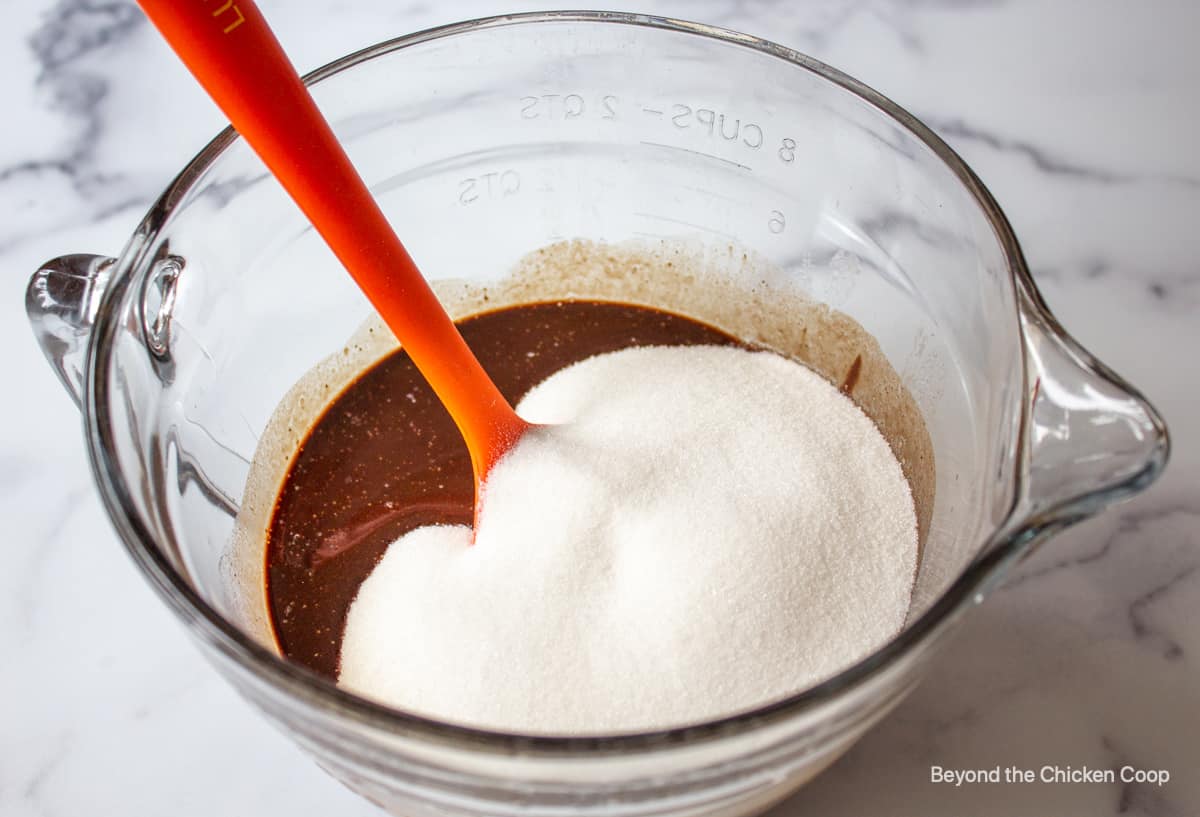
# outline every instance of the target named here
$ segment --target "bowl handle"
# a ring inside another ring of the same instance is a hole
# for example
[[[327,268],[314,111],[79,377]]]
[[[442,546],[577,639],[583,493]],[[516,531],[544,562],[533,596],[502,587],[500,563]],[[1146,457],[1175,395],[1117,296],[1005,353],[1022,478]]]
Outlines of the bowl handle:
[[[86,358],[92,326],[100,305],[115,259],[102,256],[86,254],[72,254],[56,258],[46,263],[32,276],[26,291],[26,312],[37,340],[48,361],[77,406],[81,406]]]
[[[1058,323],[1031,282],[1019,278],[1018,300],[1028,373],[1023,484],[1017,516],[1028,533],[1046,532],[1073,524],[1144,490],[1165,467],[1170,447],[1167,429],[1160,415],[1138,391],[1079,345]]]

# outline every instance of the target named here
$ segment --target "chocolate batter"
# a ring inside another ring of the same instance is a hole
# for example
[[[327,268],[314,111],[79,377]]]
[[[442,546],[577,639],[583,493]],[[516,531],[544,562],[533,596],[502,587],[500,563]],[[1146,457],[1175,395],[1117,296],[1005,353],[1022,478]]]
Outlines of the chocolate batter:
[[[276,636],[284,656],[335,679],[345,620],[354,596],[389,544],[416,527],[433,524],[472,524],[473,480],[467,449],[450,418],[402,349],[367,370],[336,399],[314,425],[291,465],[272,518],[267,549],[267,596]],[[515,404],[528,390],[560,369],[588,357],[630,347],[656,345],[740,344],[734,337],[692,319],[644,307],[592,301],[567,301],[522,305],[471,317],[458,323],[463,336],[504,395]]]

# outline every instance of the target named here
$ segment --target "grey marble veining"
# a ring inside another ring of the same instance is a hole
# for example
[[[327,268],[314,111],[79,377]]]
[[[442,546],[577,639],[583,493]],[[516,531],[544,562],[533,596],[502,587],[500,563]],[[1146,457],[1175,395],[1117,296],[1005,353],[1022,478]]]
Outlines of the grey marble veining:
[[[1196,350],[1200,344],[1200,88],[1200,6],[1192,2],[930,2],[875,0],[646,2],[637,9],[714,23],[765,36],[831,63],[877,88],[922,118],[967,159],[1006,208],[1050,306],[1085,346],[1144,391],[1164,413],[1173,433],[1173,462],[1150,492],[1049,542],[976,612],[914,695],[831,769],[772,815],[1142,815],[1170,817],[1200,813],[1200,428]],[[0,431],[0,502],[7,525],[0,603],[0,814],[11,815],[373,814],[374,810],[322,774],[209,671],[123,555],[92,488],[74,409],[42,360],[24,320],[21,297],[27,277],[42,260],[68,252],[117,253],[147,207],[172,176],[224,123],[130,2],[122,0],[31,0],[7,5],[0,37],[5,122],[0,147],[0,264],[7,293],[0,329],[7,394]],[[264,0],[263,6],[302,71],[392,34],[513,8],[485,0],[445,4]],[[932,764],[958,768],[1131,765],[1171,770],[1170,784],[933,785],[928,770]]]

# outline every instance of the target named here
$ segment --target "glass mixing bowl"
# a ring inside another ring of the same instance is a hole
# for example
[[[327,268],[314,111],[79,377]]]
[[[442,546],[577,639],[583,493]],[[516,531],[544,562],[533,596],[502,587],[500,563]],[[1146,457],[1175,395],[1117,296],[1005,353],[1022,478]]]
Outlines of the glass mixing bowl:
[[[220,671],[276,724],[344,783],[397,815],[746,814],[765,808],[822,770],[914,687],[946,636],[1022,556],[1044,537],[1146,487],[1163,468],[1169,447],[1162,420],[1136,391],[1072,341],[1041,302],[1007,221],[979,180],[937,136],[894,103],[826,65],[770,42],[704,25],[613,13],[558,13],[492,18],[423,32],[362,50],[310,75],[313,93],[418,263],[431,278],[498,279],[521,254],[566,237],[616,241],[678,237],[749,248],[774,266],[777,286],[794,288],[849,315],[875,336],[924,414],[936,460],[936,497],[908,624],[893,641],[819,686],[751,712],[668,732],[600,737],[546,737],[478,731],[383,708],[280,659],[272,643],[248,626],[227,585],[228,545],[256,441],[281,396],[315,363],[343,344],[368,312],[368,305],[262,165],[232,131],[221,133],[171,184],[116,260],[75,254],[51,261],[33,277],[26,304],[46,354],[81,406],[95,478],[117,531],[140,569]]]

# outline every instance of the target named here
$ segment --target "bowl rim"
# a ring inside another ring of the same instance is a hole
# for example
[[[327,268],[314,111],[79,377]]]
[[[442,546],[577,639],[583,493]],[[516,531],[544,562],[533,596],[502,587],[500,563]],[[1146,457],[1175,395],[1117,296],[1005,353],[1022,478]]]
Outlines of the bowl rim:
[[[1015,560],[1038,535],[1036,527],[1000,525],[981,545],[979,554],[929,608],[886,644],[827,680],[784,699],[747,711],[683,727],[599,736],[563,736],[511,733],[452,724],[391,708],[346,691],[309,670],[289,662],[242,632],[207,603],[172,565],[141,518],[122,476],[109,415],[109,378],[99,375],[109,370],[119,319],[118,308],[135,281],[132,272],[144,266],[149,246],[178,203],[214,162],[239,136],[227,127],[194,157],[149,210],[115,265],[97,317],[88,354],[83,405],[89,460],[106,509],[127,551],[168,606],[202,639],[234,663],[283,692],[321,710],[404,739],[422,739],[467,750],[570,758],[662,750],[745,734],[805,714],[876,677],[945,628],[981,598],[993,579]],[[875,90],[823,62],[770,41],[716,26],[649,15],[602,11],[557,11],[500,15],[444,25],[390,39],[346,55],[304,76],[309,86],[374,58],[411,46],[488,28],[565,22],[638,26],[713,39],[780,59],[835,84],[880,111],[927,146],[959,180],[991,224],[1007,263],[1014,291],[1019,284],[1041,305],[1018,243],[1007,220],[986,187],[952,149],[916,117]],[[1022,492],[1022,468],[1018,467],[1007,519],[1011,518]],[[1029,409],[1022,404],[1017,439],[1024,439]]]

